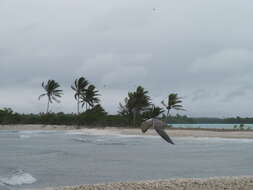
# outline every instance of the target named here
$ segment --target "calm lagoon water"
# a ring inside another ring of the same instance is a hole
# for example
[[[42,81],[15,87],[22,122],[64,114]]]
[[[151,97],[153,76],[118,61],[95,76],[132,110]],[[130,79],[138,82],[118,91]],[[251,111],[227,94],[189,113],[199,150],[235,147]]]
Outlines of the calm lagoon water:
[[[184,177],[236,176],[239,175],[253,175],[253,139],[192,138],[194,137],[182,138],[173,138],[176,144],[174,146],[167,143],[158,136],[143,137],[139,136],[106,135],[86,135],[75,132],[57,131],[0,131],[0,190],[13,190],[29,188],[38,188],[52,186],[57,186],[74,185],[92,183],[100,183],[118,181],[132,181],[152,179],[162,179]]]
[[[227,129],[233,129],[235,125],[238,127],[241,125],[239,124],[172,124],[173,127],[184,128],[212,128]],[[244,124],[244,128],[248,128],[248,127],[252,129],[253,129],[253,124]]]

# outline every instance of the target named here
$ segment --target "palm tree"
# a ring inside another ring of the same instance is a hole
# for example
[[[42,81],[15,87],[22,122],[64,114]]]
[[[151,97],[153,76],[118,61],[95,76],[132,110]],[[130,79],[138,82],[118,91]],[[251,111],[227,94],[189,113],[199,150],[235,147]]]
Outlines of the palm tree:
[[[101,100],[97,97],[99,96],[98,91],[95,86],[91,84],[92,85],[89,85],[87,89],[86,89],[84,93],[82,93],[80,99],[81,97],[82,108],[85,104],[86,107],[86,111],[89,108],[93,108],[95,104],[99,103],[100,101]]]
[[[75,92],[74,98],[77,100],[77,114],[79,114],[80,113],[79,108],[80,108],[79,104],[80,106],[80,96],[84,93],[85,93],[86,88],[88,84],[88,82],[84,77],[80,77],[80,78],[75,80],[74,85],[71,86],[71,87]]]
[[[39,96],[39,101],[43,96],[47,96],[48,98],[48,100],[46,112],[48,115],[49,110],[49,106],[51,102],[52,104],[54,100],[55,102],[60,103],[60,101],[56,98],[60,98],[62,94],[63,96],[62,90],[59,89],[60,85],[56,82],[53,80],[47,80],[49,81],[45,84],[43,81],[42,84],[43,89],[47,92],[45,93],[44,93]]]
[[[133,124],[135,127],[136,121],[137,114],[138,116],[142,110],[143,111],[150,106],[150,97],[146,94],[148,94],[148,91],[144,90],[144,88],[140,86],[138,86],[135,92],[130,92],[128,93],[128,97],[125,98],[125,105],[122,105],[120,102],[120,109],[119,113],[123,115],[128,115],[128,116],[132,115],[133,117]]]
[[[181,105],[182,101],[182,98],[178,96],[178,94],[176,93],[172,93],[168,95],[168,99],[166,103],[165,104],[164,100],[161,102],[167,110],[167,111],[166,122],[167,120],[171,109],[180,110],[186,110],[184,109],[183,109],[183,105]]]
[[[144,119],[148,119],[157,117],[165,111],[163,109],[159,107],[154,105],[153,103],[152,105],[145,110],[142,114],[142,116]]]

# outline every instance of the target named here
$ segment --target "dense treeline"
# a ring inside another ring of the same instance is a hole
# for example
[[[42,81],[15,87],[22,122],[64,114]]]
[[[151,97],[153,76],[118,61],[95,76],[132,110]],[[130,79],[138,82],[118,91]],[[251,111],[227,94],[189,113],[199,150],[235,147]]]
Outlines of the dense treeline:
[[[220,118],[202,117],[188,117],[185,115],[181,115],[177,114],[176,116],[169,116],[168,118],[168,122],[174,124],[211,124],[252,124],[253,122],[253,118],[244,118],[238,117],[232,118],[234,117],[226,118]],[[163,117],[165,117],[164,115]]]
[[[99,104],[92,109],[90,109],[85,112],[78,114],[66,114],[62,112],[56,113],[50,113],[46,114],[42,113],[40,114],[21,114],[13,112],[10,108],[6,109],[0,109],[0,124],[43,124],[48,125],[46,124],[65,125],[73,125],[81,127],[82,126],[91,126],[89,127],[95,126],[99,127],[110,126],[120,127],[133,126],[129,120],[129,117],[120,114],[112,115],[107,114],[103,108]],[[185,123],[190,124],[253,124],[253,118],[242,118],[238,117],[234,118],[192,118],[185,115],[181,115],[177,114],[176,116],[168,116],[168,123],[175,124]],[[163,115],[161,119],[165,119],[166,115]],[[142,122],[142,119],[137,120]]]
[[[119,127],[128,125],[128,121],[126,117],[118,115],[108,115],[100,105],[98,105],[82,113],[78,114],[66,114],[62,112],[56,113],[51,113],[43,114],[45,113],[37,114],[21,114],[13,112],[10,108],[5,108],[1,110],[0,111],[0,124],[45,124],[64,125],[87,126],[97,126],[101,127],[106,126],[117,126]]]

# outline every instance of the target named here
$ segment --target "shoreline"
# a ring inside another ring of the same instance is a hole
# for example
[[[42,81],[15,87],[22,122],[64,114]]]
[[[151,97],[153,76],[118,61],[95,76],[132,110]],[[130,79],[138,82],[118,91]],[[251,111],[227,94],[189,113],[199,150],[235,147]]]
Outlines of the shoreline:
[[[83,126],[79,129],[77,129],[77,126],[57,125],[0,125],[0,131],[2,130],[23,131],[32,130],[36,131],[40,130],[57,131],[72,131],[81,133],[85,134],[96,135],[129,135],[152,136],[157,136],[156,131],[152,129],[148,130],[144,135],[139,128],[116,127],[101,127],[87,126]],[[253,130],[247,130],[239,131],[241,130],[221,129],[202,129],[196,128],[192,129],[176,128],[167,128],[166,131],[170,137],[196,137],[219,138],[234,138],[253,139]]]
[[[163,180],[152,180],[133,182],[122,182],[102,184],[90,184],[77,186],[61,187],[53,187],[41,189],[42,190],[222,190],[226,189],[233,190],[253,190],[253,176],[234,176],[232,177],[222,177],[200,178],[183,178]]]

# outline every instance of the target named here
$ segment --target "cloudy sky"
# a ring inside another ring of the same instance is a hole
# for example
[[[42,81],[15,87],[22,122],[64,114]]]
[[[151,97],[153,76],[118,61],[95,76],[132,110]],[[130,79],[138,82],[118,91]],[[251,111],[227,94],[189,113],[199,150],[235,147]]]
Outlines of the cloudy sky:
[[[252,23],[253,13],[252,8],[253,4],[252,0],[183,0],[179,1],[169,0],[109,0],[105,1],[91,0],[0,0],[0,107],[12,107],[15,111],[24,113],[45,111],[46,105],[46,99],[38,100],[38,96],[42,93],[41,82],[50,79],[54,79],[60,83],[64,91],[64,95],[60,104],[52,104],[51,111],[76,112],[76,106],[70,86],[77,77],[83,76],[96,85],[102,95],[102,104],[109,113],[116,113],[118,109],[118,103],[124,99],[128,92],[141,85],[149,91],[153,101],[157,104],[171,92],[176,92],[184,98],[184,104],[187,111],[183,113],[192,116],[252,116],[253,98],[253,28]]]

